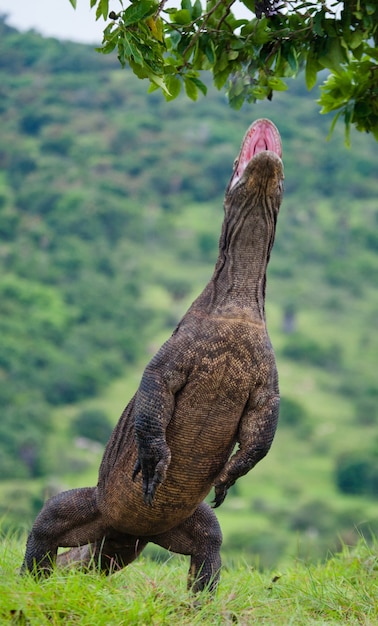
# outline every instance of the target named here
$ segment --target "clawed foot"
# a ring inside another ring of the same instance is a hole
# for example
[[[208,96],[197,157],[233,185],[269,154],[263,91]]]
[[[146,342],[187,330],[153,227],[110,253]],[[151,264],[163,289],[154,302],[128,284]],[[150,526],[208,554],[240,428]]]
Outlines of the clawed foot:
[[[231,478],[222,480],[218,476],[218,482],[215,483],[214,488],[215,496],[212,502],[212,508],[216,508],[220,506],[224,501],[228,492],[229,488],[235,484],[235,480]]]
[[[153,502],[157,488],[165,479],[167,471],[171,458],[169,447],[165,444],[154,445],[149,447],[148,451],[140,450],[138,459],[134,467],[132,478],[134,480],[140,472],[142,473],[143,485],[143,499],[145,504],[151,506]]]
[[[216,484],[214,489],[215,493],[215,496],[211,504],[212,504],[212,508],[216,508],[220,506],[223,502],[224,501],[227,494],[228,489],[226,485],[222,484]]]

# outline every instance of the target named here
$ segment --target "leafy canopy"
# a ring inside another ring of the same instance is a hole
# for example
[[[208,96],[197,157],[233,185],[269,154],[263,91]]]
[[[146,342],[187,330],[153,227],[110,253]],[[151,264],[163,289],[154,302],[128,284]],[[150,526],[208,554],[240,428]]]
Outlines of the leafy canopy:
[[[304,69],[308,90],[316,85],[319,72],[327,70],[328,76],[321,88],[319,102],[322,113],[336,112],[332,127],[340,116],[344,119],[348,139],[351,124],[361,131],[372,132],[378,141],[378,3],[374,0],[287,0],[206,0],[182,0],[179,7],[167,7],[167,0],[132,0],[126,8],[121,0],[119,13],[109,12],[109,0],[89,0],[91,7],[96,9],[96,19],[110,20],[104,31],[103,43],[99,51],[106,54],[116,49],[121,66],[128,64],[139,78],[150,80],[152,90],[160,87],[168,101],[177,98],[183,84],[189,98],[196,100],[199,91],[206,95],[206,86],[201,77],[201,71],[211,71],[217,88],[226,88],[231,107],[240,108],[243,103],[272,97],[274,92],[287,90],[285,79],[296,76],[300,70]],[[250,19],[237,17],[242,7],[244,15],[250,13]],[[75,8],[76,0],[69,0]]]

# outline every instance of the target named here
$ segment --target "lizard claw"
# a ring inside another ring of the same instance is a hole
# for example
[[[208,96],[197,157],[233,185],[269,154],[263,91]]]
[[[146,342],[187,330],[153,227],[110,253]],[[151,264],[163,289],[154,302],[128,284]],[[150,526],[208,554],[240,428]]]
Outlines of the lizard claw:
[[[226,485],[222,484],[216,484],[215,487],[215,496],[212,502],[212,508],[216,508],[220,506],[223,502],[224,501],[227,494],[228,489]]]
[[[154,471],[148,472],[143,472],[143,498],[146,505],[152,506],[156,491],[158,487],[165,479],[167,470],[170,460],[170,451],[168,459],[162,458],[157,464]]]
[[[135,463],[132,475],[132,481],[135,482],[135,480],[138,475],[141,471],[141,465],[139,461],[139,459],[137,459],[136,463]]]
[[[155,450],[151,449],[147,452],[143,451],[140,452],[139,457],[134,467],[132,477],[133,481],[141,471],[142,473],[142,478],[143,498],[145,505],[152,506],[158,486],[165,480],[167,470],[170,462],[171,456],[170,449],[165,445],[164,449]]]

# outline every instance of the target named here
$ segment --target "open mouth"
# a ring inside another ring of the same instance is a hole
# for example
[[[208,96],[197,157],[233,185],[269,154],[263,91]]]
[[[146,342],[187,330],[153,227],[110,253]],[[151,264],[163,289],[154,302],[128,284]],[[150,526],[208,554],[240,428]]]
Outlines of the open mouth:
[[[248,129],[243,140],[239,156],[237,160],[237,165],[230,183],[230,187],[233,187],[240,179],[248,163],[257,153],[268,150],[274,152],[281,158],[282,156],[282,146],[279,132],[275,125],[268,119],[263,118],[255,121]]]

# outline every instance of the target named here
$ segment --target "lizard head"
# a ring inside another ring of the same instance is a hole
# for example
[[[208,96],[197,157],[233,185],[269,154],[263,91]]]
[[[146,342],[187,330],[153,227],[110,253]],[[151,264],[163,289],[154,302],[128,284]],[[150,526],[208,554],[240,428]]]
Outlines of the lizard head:
[[[243,140],[239,155],[235,161],[232,176],[226,191],[226,204],[240,204],[240,201],[247,202],[260,199],[261,194],[272,199],[277,199],[277,209],[281,200],[283,188],[283,167],[281,159],[282,149],[280,135],[275,125],[269,119],[257,119],[249,128]]]

